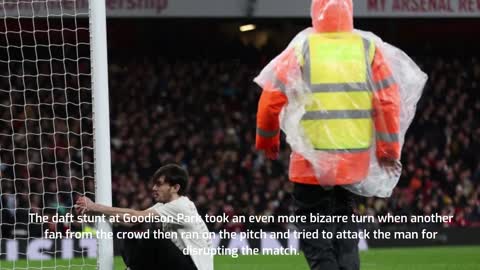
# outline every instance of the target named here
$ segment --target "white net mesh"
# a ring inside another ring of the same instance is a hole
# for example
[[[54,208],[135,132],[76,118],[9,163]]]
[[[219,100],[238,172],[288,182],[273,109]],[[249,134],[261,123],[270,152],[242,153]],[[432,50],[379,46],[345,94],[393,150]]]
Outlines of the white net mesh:
[[[0,107],[0,171],[1,175],[0,194],[1,222],[0,269],[55,269],[62,264],[67,269],[91,269],[96,266],[85,259],[96,255],[96,245],[93,239],[65,239],[67,231],[83,231],[83,225],[67,222],[54,223],[51,219],[53,215],[64,216],[68,213],[73,214],[72,207],[76,196],[83,194],[93,194],[94,186],[92,111],[88,17],[88,1],[62,0],[23,1],[3,0],[0,4]],[[45,239],[44,231],[48,230],[63,235],[61,240]],[[28,216],[33,213],[50,218],[48,222],[33,222]]]

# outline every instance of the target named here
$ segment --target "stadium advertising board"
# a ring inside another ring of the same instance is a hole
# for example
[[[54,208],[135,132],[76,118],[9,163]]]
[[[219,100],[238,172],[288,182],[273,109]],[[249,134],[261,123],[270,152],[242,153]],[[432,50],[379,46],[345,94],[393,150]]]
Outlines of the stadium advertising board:
[[[112,17],[222,17],[245,17],[251,9],[251,16],[258,17],[290,17],[305,18],[309,17],[309,8],[311,0],[299,0],[295,1],[285,0],[258,0],[253,2],[245,0],[205,0],[201,1],[195,0],[141,0],[137,1],[129,0],[106,0],[107,16]],[[480,0],[475,0],[356,0],[354,4],[354,13],[356,17],[480,17]],[[65,14],[64,10],[76,10],[76,16],[83,16],[87,14],[88,0],[60,0],[56,1],[39,1],[34,3],[7,1],[0,3],[0,17],[4,17],[6,13],[17,12],[23,16],[27,17]]]
[[[395,0],[366,0],[364,1],[355,1],[355,12],[357,17],[476,17],[480,16],[480,1],[476,0]]]
[[[357,17],[480,17],[480,1],[476,0],[362,0],[360,1],[356,0],[354,3],[354,16]],[[289,1],[281,1],[286,3],[279,4],[279,0],[258,0],[254,15],[258,17],[309,17],[309,6],[310,0],[301,0],[293,2]]]
[[[97,255],[97,243],[95,239],[59,239],[55,240],[49,239],[33,239],[29,240],[23,239],[2,239],[0,242],[0,246],[3,251],[1,255],[0,260],[14,261],[20,259],[42,260],[46,260],[54,258],[63,259],[70,259],[76,257],[95,258]],[[80,250],[83,252],[78,252]]]

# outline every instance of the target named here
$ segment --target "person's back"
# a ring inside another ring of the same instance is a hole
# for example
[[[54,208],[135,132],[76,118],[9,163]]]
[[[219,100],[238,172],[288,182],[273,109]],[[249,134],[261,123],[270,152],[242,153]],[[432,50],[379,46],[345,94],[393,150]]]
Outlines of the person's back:
[[[171,240],[184,254],[191,253],[190,255],[198,270],[207,269],[213,269],[213,261],[211,255],[202,255],[201,252],[197,252],[195,251],[208,250],[212,248],[212,242],[209,236],[209,230],[199,214],[193,202],[187,196],[180,196],[179,198],[167,203],[158,203],[151,207],[150,209],[156,212],[161,216],[166,218],[169,222],[164,222],[162,225],[162,231],[172,233],[179,236],[171,239]],[[187,235],[190,237],[179,237],[182,235]]]
[[[388,197],[399,180],[401,168],[400,157],[401,147],[406,131],[413,117],[416,106],[426,81],[427,77],[409,57],[399,49],[387,44],[373,34],[353,29],[353,0],[312,0],[311,12],[312,26],[297,34],[285,50],[268,64],[254,80],[262,89],[257,114],[256,149],[263,151],[268,159],[278,159],[280,144],[280,129],[284,132],[292,153],[290,157],[289,180],[293,182],[293,191],[295,214],[304,216],[317,215],[337,215],[351,217],[355,211],[354,195]],[[358,239],[321,239],[300,239],[304,253],[311,268],[325,270],[359,270]],[[294,223],[302,231],[358,231],[357,223],[350,221],[345,223],[322,224],[318,223]],[[395,71],[393,75],[390,63]]]
[[[304,82],[312,93],[308,95],[309,100],[300,124],[304,131],[306,137],[317,152],[318,167],[324,169],[321,175],[316,174],[316,180],[325,185],[335,185],[355,183],[365,178],[367,174],[370,161],[370,152],[373,141],[373,91],[372,74],[370,67],[373,61],[375,46],[368,40],[352,32],[313,33],[308,36],[303,44],[301,69]],[[312,178],[315,174],[307,161],[297,153],[293,153],[291,162],[290,173],[292,181],[303,182],[312,182]]]
[[[277,159],[279,148],[280,118],[293,152],[290,157],[289,178],[294,184],[293,196],[296,215],[336,215],[349,217],[354,214],[354,195],[340,186],[361,182],[367,177],[372,153],[376,155],[379,162],[398,160],[400,154],[398,141],[399,119],[398,88],[382,55],[373,42],[353,32],[353,6],[351,0],[312,0],[312,28],[297,35],[289,47],[268,66],[266,80],[256,80],[263,88],[258,107],[256,148],[264,151],[268,158]],[[303,250],[311,269],[320,270],[358,270],[360,266],[358,250],[358,239],[300,239]],[[334,233],[338,231],[358,231],[358,225],[352,222],[325,224],[303,222],[295,224],[300,231],[325,231]]]
[[[381,166],[394,164],[400,157],[399,133],[399,97],[398,86],[393,79],[390,69],[374,42],[361,36],[353,31],[353,6],[351,1],[341,0],[313,0],[312,5],[312,31],[279,56],[273,69],[274,79],[264,84],[257,115],[257,130],[256,145],[257,149],[264,150],[269,158],[275,158],[278,152],[279,142],[279,115],[284,106],[296,98],[296,92],[308,93],[304,112],[298,126],[302,131],[300,136],[305,137],[315,154],[308,157],[294,149],[290,159],[289,178],[292,182],[306,184],[328,186],[354,184],[364,180],[368,174],[372,153],[374,153]],[[296,118],[292,117],[285,122],[295,122]],[[302,152],[309,152],[309,148]]]

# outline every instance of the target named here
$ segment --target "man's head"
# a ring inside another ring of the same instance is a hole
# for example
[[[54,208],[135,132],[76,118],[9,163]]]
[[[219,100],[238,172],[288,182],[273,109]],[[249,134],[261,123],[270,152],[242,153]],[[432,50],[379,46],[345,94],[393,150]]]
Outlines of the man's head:
[[[329,32],[351,32],[353,29],[353,5],[352,0],[312,0],[311,13],[312,20],[312,24],[316,32],[322,33]]]
[[[153,190],[152,188],[154,199],[158,202],[167,203],[175,199],[180,195],[184,195],[187,188],[188,182],[188,175],[187,171],[183,168],[175,164],[168,164],[158,169],[154,174],[152,178],[153,184]]]

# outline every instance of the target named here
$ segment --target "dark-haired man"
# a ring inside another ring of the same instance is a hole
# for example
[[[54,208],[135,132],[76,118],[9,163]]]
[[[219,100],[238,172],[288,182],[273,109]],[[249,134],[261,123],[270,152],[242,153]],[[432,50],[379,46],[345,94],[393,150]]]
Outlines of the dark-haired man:
[[[95,203],[86,197],[78,198],[75,206],[80,214],[90,214],[112,216],[118,215],[120,222],[127,223],[132,220],[150,219],[161,220],[162,233],[169,232],[175,237],[156,239],[130,239],[125,241],[125,247],[123,253],[124,261],[131,270],[149,269],[182,269],[213,270],[213,257],[208,254],[185,255],[184,250],[201,249],[210,249],[212,245],[210,238],[196,237],[182,238],[181,234],[192,233],[199,235],[208,235],[208,229],[198,213],[194,203],[184,196],[188,183],[188,172],[183,168],[174,164],[169,164],[158,169],[152,177],[153,185],[152,191],[156,204],[150,208],[142,211],[132,209],[111,207]]]

